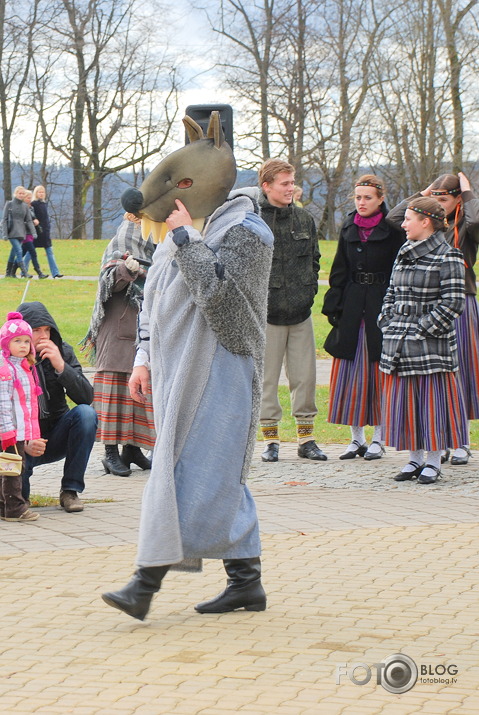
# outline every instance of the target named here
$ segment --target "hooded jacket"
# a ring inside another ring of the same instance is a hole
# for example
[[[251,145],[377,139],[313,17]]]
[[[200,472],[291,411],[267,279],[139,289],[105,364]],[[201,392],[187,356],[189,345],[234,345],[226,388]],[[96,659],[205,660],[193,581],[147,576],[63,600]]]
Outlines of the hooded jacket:
[[[44,305],[40,301],[21,303],[18,310],[33,329],[43,326],[50,326],[50,338],[58,347],[65,363],[63,372],[59,375],[53,367],[49,359],[41,360],[38,353],[36,366],[40,385],[44,393],[39,396],[40,418],[40,426],[43,437],[62,415],[69,411],[66,398],[70,398],[76,404],[91,404],[93,400],[93,388],[83,373],[82,368],[75,355],[72,346],[63,341],[56,323]]]
[[[284,208],[272,206],[261,192],[260,197],[261,216],[274,235],[274,251],[268,291],[268,323],[275,325],[293,325],[301,323],[309,317],[318,287],[318,281],[320,253],[318,246],[317,233],[313,217],[307,211],[292,204]]]

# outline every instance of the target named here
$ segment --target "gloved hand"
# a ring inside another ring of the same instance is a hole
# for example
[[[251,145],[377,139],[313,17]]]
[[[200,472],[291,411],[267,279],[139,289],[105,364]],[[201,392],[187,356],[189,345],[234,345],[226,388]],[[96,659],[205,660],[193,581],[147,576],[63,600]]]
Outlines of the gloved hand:
[[[133,274],[134,273],[138,273],[140,268],[140,265],[138,261],[133,258],[133,256],[128,256],[125,260],[125,265],[129,272]]]
[[[334,327],[338,327],[340,318],[340,314],[333,314],[328,316],[328,320],[331,326],[332,325]]]

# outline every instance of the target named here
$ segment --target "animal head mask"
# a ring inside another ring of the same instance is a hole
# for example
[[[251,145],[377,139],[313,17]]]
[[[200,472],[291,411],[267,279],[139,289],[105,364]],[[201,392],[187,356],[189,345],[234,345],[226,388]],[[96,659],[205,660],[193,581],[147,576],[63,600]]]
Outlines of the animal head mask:
[[[181,200],[192,217],[195,227],[202,229],[205,217],[209,215],[224,202],[236,179],[236,166],[232,150],[226,142],[221,124],[219,112],[215,111],[211,113],[206,138],[201,127],[191,118],[187,116],[182,120],[189,135],[190,143],[166,157],[148,176],[142,184],[139,190],[132,188],[124,192],[121,198],[121,202],[125,210],[134,214],[142,219],[142,234],[145,239],[151,232],[154,242],[162,241],[168,230],[164,221],[176,207],[175,199]]]

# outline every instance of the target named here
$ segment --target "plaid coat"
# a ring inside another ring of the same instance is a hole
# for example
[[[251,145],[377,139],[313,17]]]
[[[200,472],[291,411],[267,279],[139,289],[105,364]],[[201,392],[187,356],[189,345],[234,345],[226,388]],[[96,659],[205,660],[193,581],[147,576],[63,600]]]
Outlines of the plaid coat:
[[[461,251],[449,246],[442,232],[436,232],[425,240],[414,242],[407,241],[400,249],[394,265],[389,286],[377,322],[383,333],[383,346],[379,368],[388,375],[395,371],[399,376],[422,375],[438,372],[452,372],[458,369],[457,347],[454,320],[462,313],[465,303],[464,276],[464,263]]]

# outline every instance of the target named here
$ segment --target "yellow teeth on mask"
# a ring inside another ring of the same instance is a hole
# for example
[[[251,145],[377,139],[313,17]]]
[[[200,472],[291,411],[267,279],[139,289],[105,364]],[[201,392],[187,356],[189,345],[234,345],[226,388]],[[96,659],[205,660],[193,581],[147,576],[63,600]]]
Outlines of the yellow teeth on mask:
[[[141,234],[143,239],[147,240],[150,234],[154,243],[163,242],[168,231],[167,223],[154,221],[146,217],[142,217],[141,224]],[[202,231],[204,224],[204,218],[197,218],[192,220],[193,227],[200,232]]]
[[[162,222],[157,222],[150,219],[146,217],[142,217],[141,224],[141,232],[143,240],[147,240],[150,234],[151,234],[153,242],[156,243],[163,242],[168,230],[166,223]]]

